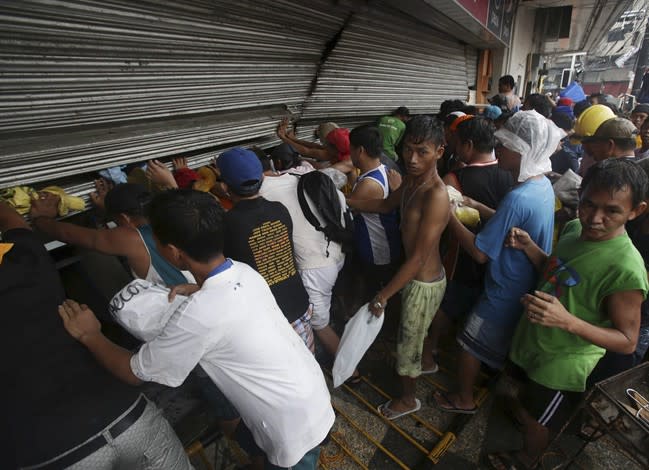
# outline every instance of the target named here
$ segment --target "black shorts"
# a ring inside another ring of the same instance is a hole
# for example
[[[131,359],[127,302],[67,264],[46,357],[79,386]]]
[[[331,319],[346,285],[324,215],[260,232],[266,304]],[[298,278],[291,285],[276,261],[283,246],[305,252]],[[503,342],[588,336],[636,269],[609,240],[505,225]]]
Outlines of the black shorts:
[[[554,432],[558,432],[566,423],[580,404],[583,394],[579,392],[570,392],[554,390],[537,383],[532,380],[528,379],[520,395],[520,402],[527,411],[538,423]]]
[[[441,303],[440,308],[446,315],[450,319],[454,321],[460,320],[466,317],[476,303],[482,293],[483,289],[479,287],[468,286],[457,281],[449,280]]]

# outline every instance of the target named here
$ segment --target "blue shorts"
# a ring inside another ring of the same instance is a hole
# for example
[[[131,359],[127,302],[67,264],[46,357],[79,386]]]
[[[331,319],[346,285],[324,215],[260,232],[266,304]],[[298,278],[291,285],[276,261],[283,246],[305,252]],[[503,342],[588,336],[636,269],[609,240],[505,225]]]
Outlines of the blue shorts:
[[[517,319],[508,323],[498,322],[493,322],[488,319],[479,317],[474,310],[467,319],[464,329],[458,335],[457,339],[460,346],[477,359],[484,363],[491,368],[499,370],[503,368],[507,359],[513,335],[518,322]]]

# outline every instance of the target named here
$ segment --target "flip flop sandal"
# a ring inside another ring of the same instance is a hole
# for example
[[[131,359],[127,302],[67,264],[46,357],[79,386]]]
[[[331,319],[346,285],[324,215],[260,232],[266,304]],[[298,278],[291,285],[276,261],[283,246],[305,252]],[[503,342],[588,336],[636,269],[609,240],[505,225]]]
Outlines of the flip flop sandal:
[[[457,407],[454,403],[450,398],[448,394],[438,389],[433,395],[433,399],[434,405],[438,410],[446,412],[461,414],[474,415],[478,410],[477,405],[470,409],[465,409]],[[441,396],[450,407],[445,407],[441,405],[435,397],[437,395]]]
[[[421,371],[421,375],[428,375],[437,373],[439,370],[439,365],[436,363],[434,368],[429,370],[424,371],[424,370]]]
[[[421,401],[415,398],[416,405],[413,409],[402,412],[396,412],[390,409],[389,407],[392,402],[392,400],[378,406],[377,410],[380,416],[386,419],[391,421],[399,418],[416,412],[421,409]]]

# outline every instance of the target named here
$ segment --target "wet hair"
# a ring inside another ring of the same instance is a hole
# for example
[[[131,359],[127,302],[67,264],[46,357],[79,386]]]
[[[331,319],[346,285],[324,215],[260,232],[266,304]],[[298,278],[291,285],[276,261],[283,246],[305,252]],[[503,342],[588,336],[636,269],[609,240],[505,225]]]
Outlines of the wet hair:
[[[206,263],[222,254],[224,242],[224,210],[212,195],[198,191],[186,189],[164,191],[153,198],[149,208],[149,218],[154,234],[163,245],[171,244],[182,250],[190,257],[197,262]]]
[[[471,119],[468,119],[460,123],[457,127],[457,134],[459,142],[463,142],[472,141],[475,149],[481,153],[488,153],[493,151],[495,144],[495,136],[494,138],[495,127],[493,123],[490,119],[478,116]]]
[[[573,112],[576,118],[577,118],[587,109],[591,106],[590,102],[586,99],[584,100],[576,103],[573,108]]]
[[[474,115],[478,114],[477,112],[477,108],[474,106],[465,106],[462,111],[466,114],[470,115]]]
[[[498,80],[499,85],[506,85],[510,87],[512,90],[515,86],[515,81],[512,75],[505,75],[501,77],[500,76],[499,81]]]
[[[494,124],[498,127],[499,126],[504,126],[509,119],[510,118],[514,115],[514,113],[510,111],[504,111],[499,117],[494,120]]]
[[[495,95],[489,100],[490,104],[491,104],[498,107],[504,112],[509,110],[507,98],[502,95],[499,94]]]
[[[649,186],[649,178],[639,165],[628,159],[622,158],[614,158],[604,160],[595,164],[588,170],[581,183],[581,189],[583,193],[589,186],[593,189],[607,191],[611,193],[629,188],[632,199],[632,206],[635,207],[640,203],[646,199]]]
[[[403,106],[399,106],[393,113],[392,112],[393,116],[399,116],[410,117],[410,111],[407,107]]]
[[[253,146],[249,149],[256,154],[262,166],[263,171],[271,170],[271,157],[267,155],[264,150],[257,146]]]
[[[117,185],[108,192],[105,197],[104,204],[107,217],[114,217],[120,214],[125,214],[132,217],[145,217],[148,205],[151,201],[151,194],[143,185],[134,183],[126,183]]]
[[[524,104],[526,108],[535,110],[545,118],[549,118],[551,114],[552,109],[549,101],[546,96],[536,93],[535,94],[531,94],[525,99]]]
[[[418,144],[430,141],[431,142],[438,146],[444,145],[444,129],[441,122],[437,119],[426,115],[419,115],[410,120],[406,125],[406,129],[404,134],[403,141]]]
[[[573,129],[575,122],[575,120],[570,117],[567,113],[557,112],[552,114],[551,119],[556,126],[566,131],[569,131]]]
[[[455,99],[457,100],[446,100],[441,103],[438,115],[436,116],[440,119],[444,119],[451,113],[455,111],[462,111],[466,105],[461,100]]]
[[[350,144],[356,147],[363,147],[370,157],[375,158],[380,158],[382,153],[382,147],[383,141],[380,132],[375,126],[367,125],[363,125],[352,129],[349,135]]]

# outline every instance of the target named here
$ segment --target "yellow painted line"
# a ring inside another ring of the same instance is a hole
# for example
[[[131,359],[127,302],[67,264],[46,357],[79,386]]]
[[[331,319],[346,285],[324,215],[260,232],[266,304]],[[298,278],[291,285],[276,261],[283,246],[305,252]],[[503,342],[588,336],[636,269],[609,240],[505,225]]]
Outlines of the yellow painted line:
[[[401,460],[388,450],[383,445],[370,435],[355,422],[345,413],[337,406],[333,402],[332,405],[338,414],[339,414],[344,418],[358,431],[366,438],[385,454],[389,457],[398,465],[405,470],[410,470],[408,466],[404,464]]]
[[[332,434],[331,433],[330,437],[344,452],[346,454],[360,467],[364,470],[368,470],[368,467],[360,461],[360,459],[354,454],[339,440]]]

